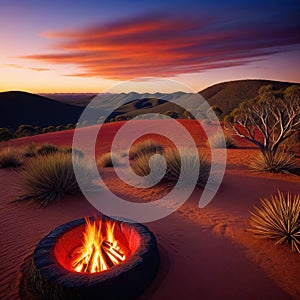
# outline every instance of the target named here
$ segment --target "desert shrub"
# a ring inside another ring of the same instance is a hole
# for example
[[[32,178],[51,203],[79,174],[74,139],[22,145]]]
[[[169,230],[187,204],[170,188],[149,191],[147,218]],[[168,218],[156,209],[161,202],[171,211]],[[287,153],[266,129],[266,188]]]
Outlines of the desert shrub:
[[[0,150],[0,168],[12,168],[20,166],[23,163],[22,156],[19,151],[20,150],[11,147],[7,147]]]
[[[13,138],[14,136],[14,134],[7,128],[0,128],[0,141],[6,141]]]
[[[65,126],[61,125],[59,125],[55,127],[56,129],[56,131],[61,131],[65,129]]]
[[[17,130],[16,132],[15,132],[18,137],[30,136],[35,134],[36,132],[34,127],[30,125],[20,125]]]
[[[235,148],[235,142],[231,135],[226,135],[224,136],[222,132],[218,132],[210,138],[210,146],[213,148]],[[225,144],[223,138],[223,136],[225,139]],[[209,143],[208,144],[209,146]]]
[[[174,111],[166,111],[164,114],[167,116],[172,117],[170,118],[177,119],[178,117],[178,113]]]
[[[39,134],[42,133],[42,128],[41,127],[37,125],[38,126],[34,126],[35,134]]]
[[[135,158],[131,166],[134,172],[139,176],[144,177],[143,180],[143,184],[145,184],[149,186],[152,186],[157,183],[162,179],[160,175],[161,174],[165,171],[166,171],[166,165],[159,159],[158,155],[154,155],[157,154],[161,154],[159,153],[140,153],[139,155],[135,156]],[[153,168],[150,168],[150,158]]]
[[[265,198],[261,199],[261,207],[255,207],[251,213],[250,224],[251,228],[250,231],[256,236],[262,238],[275,240],[275,245],[285,243],[291,245],[293,251],[300,253],[300,194],[292,196],[290,193],[285,197],[279,190],[277,195],[271,196],[271,199]]]
[[[109,152],[100,156],[100,157],[97,161],[97,165],[100,167],[104,168],[109,167],[113,167],[113,163],[112,161],[114,157],[115,165],[116,166],[120,166],[122,163],[122,159],[124,158],[124,154],[123,153],[115,152]]]
[[[65,194],[81,194],[81,191],[76,179],[73,167],[73,162],[77,165],[80,171],[81,180],[85,182],[87,188],[94,186],[92,182],[94,178],[90,171],[90,166],[83,159],[78,157],[72,160],[71,154],[58,152],[47,156],[39,156],[28,161],[20,173],[20,190],[21,192],[18,201],[25,200],[35,200],[40,202],[42,206],[46,206],[49,202],[62,199]]]
[[[116,122],[125,121],[127,120],[127,117],[123,115],[117,115],[115,118],[115,120]]]
[[[130,149],[129,155],[130,159],[135,159],[135,157],[145,154],[148,154],[163,153],[164,149],[164,147],[160,144],[151,139],[147,139],[133,144]]]
[[[37,144],[33,142],[30,142],[22,146],[21,151],[21,152],[24,158],[25,157],[35,157],[37,154]]]
[[[167,171],[165,179],[170,182],[177,182],[182,173],[183,178],[182,182],[183,186],[189,186],[191,183],[190,178],[194,175],[198,176],[196,184],[197,187],[202,188],[204,187],[206,183],[209,176],[210,168],[210,163],[207,157],[204,153],[196,153],[192,152],[188,147],[181,148],[182,156],[179,152],[172,148],[168,148],[165,152],[165,157],[167,165]],[[199,174],[195,174],[196,169],[197,165],[197,159],[199,159],[200,167]]]
[[[287,152],[282,149],[280,149],[275,153],[273,152],[259,153],[250,164],[250,167],[255,170],[275,173],[284,172],[289,172],[293,169],[294,169],[296,165],[295,156],[292,154]]]
[[[202,124],[207,125],[211,125],[212,124],[211,120],[207,119],[202,119],[201,122]]]
[[[163,155],[165,159],[165,164],[160,160],[158,155],[152,155],[155,154],[161,154],[159,153],[142,153],[135,157],[132,167],[135,173],[140,176],[148,176],[147,183],[157,182],[157,179],[166,166],[166,173],[162,180],[165,183],[177,183],[181,174],[182,178],[181,184],[183,188],[193,184],[190,180],[191,176],[198,176],[196,184],[197,187],[204,187],[209,176],[210,168],[210,163],[207,158],[203,153],[194,153],[188,148],[184,147],[180,149],[182,156],[175,148],[168,148],[164,151]],[[197,168],[197,158],[199,159],[200,165],[200,172],[196,174]],[[149,164],[150,157],[152,160],[152,166],[153,164],[152,173]]]
[[[293,164],[293,158],[287,154],[281,149],[284,143],[296,133],[300,131],[300,85],[292,85],[283,91],[274,89],[272,85],[262,86],[259,90],[259,95],[253,99],[243,101],[238,108],[234,109],[227,119],[226,117],[225,128],[231,130],[235,134],[244,139],[254,144],[260,150],[262,154],[254,164],[254,167],[269,172],[277,172],[289,170]]]
[[[49,155],[60,151],[60,148],[53,144],[49,143],[45,143],[38,146],[37,153],[40,155]]]
[[[46,127],[42,129],[43,134],[44,133],[48,133],[55,132],[56,131],[56,127],[51,125],[51,126]]]
[[[65,153],[74,154],[79,157],[83,158],[84,157],[84,153],[82,151],[75,148],[66,146],[67,147],[59,148],[58,151]]]
[[[73,129],[77,126],[71,123],[70,123],[66,125],[65,128],[65,129],[70,130],[68,129]]]

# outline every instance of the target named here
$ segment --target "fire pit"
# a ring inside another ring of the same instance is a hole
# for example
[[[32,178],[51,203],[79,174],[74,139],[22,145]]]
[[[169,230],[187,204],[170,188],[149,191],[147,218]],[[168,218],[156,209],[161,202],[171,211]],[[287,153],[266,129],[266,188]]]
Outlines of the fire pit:
[[[159,265],[159,257],[155,237],[146,227],[140,224],[117,221],[108,217],[96,218],[92,217],[73,221],[60,226],[51,232],[39,242],[33,254],[31,265],[26,280],[31,289],[42,299],[132,299],[142,292],[145,287],[149,285],[155,276]]]

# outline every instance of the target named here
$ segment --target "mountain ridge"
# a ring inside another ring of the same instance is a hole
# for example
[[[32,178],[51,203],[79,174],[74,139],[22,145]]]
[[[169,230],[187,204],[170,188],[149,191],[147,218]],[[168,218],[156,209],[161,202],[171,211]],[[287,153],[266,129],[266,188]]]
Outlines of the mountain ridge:
[[[43,127],[51,125],[64,125],[77,122],[86,105],[93,99],[93,93],[85,94],[86,98],[75,98],[76,93],[71,94],[73,97],[68,98],[68,93],[56,94],[56,98],[51,94],[38,95],[22,91],[8,91],[6,92],[0,92],[0,108],[1,114],[0,123],[0,127],[7,127],[15,130],[18,126],[23,124],[36,125]],[[110,116],[113,118],[120,116],[126,118],[135,116],[141,113],[164,113],[168,111],[175,111],[179,117],[182,117],[184,110],[175,106],[172,102],[167,102],[181,95],[187,93],[177,92],[168,94],[158,93],[146,93],[140,94],[134,92],[130,93],[110,94],[98,94],[101,109],[98,113],[110,111],[116,107],[119,108]],[[271,84],[277,89],[284,89],[291,85],[299,85],[299,83],[285,82],[255,79],[241,80],[224,82],[213,85],[200,91],[199,94],[204,97],[210,105],[218,106],[222,111],[222,118],[236,107],[244,100],[254,98],[258,93],[259,88],[264,85]],[[75,104],[78,99],[81,101],[79,106]],[[165,101],[159,101],[162,97]],[[58,95],[63,95],[62,99]],[[48,95],[53,97],[44,97]]]

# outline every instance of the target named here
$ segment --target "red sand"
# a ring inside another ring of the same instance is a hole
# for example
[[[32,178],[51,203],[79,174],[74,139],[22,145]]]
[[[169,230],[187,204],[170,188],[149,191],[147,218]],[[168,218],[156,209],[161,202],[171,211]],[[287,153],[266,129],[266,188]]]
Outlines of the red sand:
[[[186,204],[176,212],[162,220],[146,224],[154,233],[157,238],[161,257],[161,268],[153,284],[138,299],[300,299],[300,256],[290,251],[287,246],[275,246],[272,241],[264,241],[256,239],[247,231],[248,226],[249,210],[258,203],[260,197],[276,193],[278,187],[284,192],[298,193],[300,189],[299,176],[255,173],[249,171],[247,164],[252,157],[258,154],[257,150],[249,148],[249,144],[239,143],[244,149],[228,150],[228,165],[222,186],[212,202],[204,209],[196,208],[200,192],[195,192]],[[18,181],[18,173],[12,170],[0,170],[0,215],[1,229],[0,242],[1,246],[0,299],[20,299],[18,287],[21,276],[21,267],[25,258],[31,255],[36,245],[49,231],[66,222],[96,213],[95,209],[82,197],[66,197],[60,202],[53,203],[42,209],[37,203],[10,203],[11,199],[17,195],[16,185]],[[1,144],[17,146],[32,141],[40,143],[48,141],[61,145],[71,145],[73,130],[54,133],[15,140]],[[139,193],[125,186],[120,187],[114,180],[109,181],[111,171],[107,170],[107,177],[110,188],[125,197],[150,200],[163,191],[153,189]],[[109,142],[112,132],[116,132],[122,123],[104,125],[104,137],[101,141],[102,151],[109,151]],[[201,147],[205,141],[203,135],[196,131],[194,123],[186,120],[186,126],[195,133]]]

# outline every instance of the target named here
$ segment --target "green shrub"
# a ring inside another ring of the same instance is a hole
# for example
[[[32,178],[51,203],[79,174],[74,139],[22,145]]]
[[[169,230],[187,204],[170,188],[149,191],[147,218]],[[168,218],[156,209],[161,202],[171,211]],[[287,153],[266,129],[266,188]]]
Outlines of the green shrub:
[[[18,150],[14,148],[10,147],[7,147],[0,150],[0,168],[14,168],[19,166],[23,164],[22,156]]]
[[[261,207],[254,207],[254,209],[251,213],[250,224],[251,227],[250,231],[256,236],[262,238],[276,240],[275,245],[285,243],[291,245],[293,251],[300,253],[300,194],[294,195],[294,197],[289,193],[286,197],[278,189],[278,195],[271,196],[271,199],[265,198],[261,199]]]
[[[259,153],[255,158],[250,164],[250,168],[260,171],[264,171],[273,173],[286,172],[288,173],[293,170],[296,166],[295,156],[292,154],[287,152],[282,149],[278,149],[276,153],[271,152]]]
[[[93,183],[94,177],[91,173],[91,168],[83,159],[78,157],[72,160],[72,156],[70,154],[58,152],[47,156],[39,156],[28,161],[20,173],[20,190],[21,192],[18,201],[23,200],[35,200],[40,202],[42,206],[46,206],[50,202],[62,199],[65,194],[81,194],[81,191],[76,179],[73,167],[73,163],[76,164],[79,169],[81,179],[86,187],[89,188],[93,187]]]

